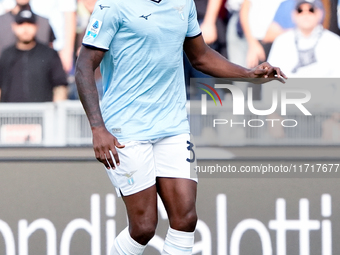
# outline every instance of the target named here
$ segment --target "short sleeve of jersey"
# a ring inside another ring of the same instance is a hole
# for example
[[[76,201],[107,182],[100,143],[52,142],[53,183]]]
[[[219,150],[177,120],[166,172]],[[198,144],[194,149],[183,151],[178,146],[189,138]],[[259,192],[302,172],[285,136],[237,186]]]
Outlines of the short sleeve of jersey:
[[[83,45],[97,48],[105,50],[108,50],[114,36],[118,30],[120,25],[119,8],[116,2],[118,0],[97,0],[94,10],[90,18],[89,24],[88,24],[85,35],[83,39]]]
[[[188,24],[188,28],[187,32],[186,37],[194,37],[200,34],[201,32],[197,18],[197,13],[195,4],[193,0],[188,0],[189,2],[189,11]]]

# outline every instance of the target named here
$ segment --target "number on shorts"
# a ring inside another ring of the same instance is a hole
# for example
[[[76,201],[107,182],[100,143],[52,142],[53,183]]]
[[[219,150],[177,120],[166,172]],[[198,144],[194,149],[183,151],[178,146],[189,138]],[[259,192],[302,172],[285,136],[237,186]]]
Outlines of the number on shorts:
[[[191,159],[187,158],[186,161],[192,163],[195,161],[195,153],[193,149],[194,146],[191,142],[187,141],[187,145],[188,143],[189,145],[187,148],[188,150],[192,152],[193,156],[193,158]]]

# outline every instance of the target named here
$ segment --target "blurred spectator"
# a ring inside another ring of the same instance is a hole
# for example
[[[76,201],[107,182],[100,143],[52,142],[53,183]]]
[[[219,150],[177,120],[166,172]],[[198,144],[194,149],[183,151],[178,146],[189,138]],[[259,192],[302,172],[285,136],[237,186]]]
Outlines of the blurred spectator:
[[[340,36],[340,1],[338,0],[330,0],[330,8],[329,6],[330,12],[330,25],[329,30],[335,33]]]
[[[247,51],[247,42],[244,36],[240,22],[239,12],[244,1],[245,0],[228,0],[226,3],[226,7],[230,15],[229,21],[228,22],[226,39],[227,41],[227,54],[230,61],[234,63],[242,66],[246,66],[246,59],[245,55]]]
[[[0,15],[1,15],[9,11],[12,7],[8,2],[4,0],[0,0]]]
[[[268,29],[265,38],[262,40],[267,43],[272,43],[276,37],[288,30],[295,27],[295,23],[293,21],[292,17],[292,13],[294,9],[296,4],[296,0],[287,0],[282,2],[279,7],[275,15],[274,19]],[[331,1],[335,1],[333,0],[322,0],[324,11],[323,24],[324,28],[328,29],[331,27],[333,27],[331,22],[337,21],[335,20],[331,21]],[[337,23],[336,26],[337,28]]]
[[[78,0],[77,11],[77,19],[76,36],[76,40],[75,47],[77,50],[76,57],[79,53],[80,47],[81,47],[83,38],[85,34],[86,29],[88,25],[90,17],[94,9],[95,4],[97,0]]]
[[[31,0],[32,10],[36,13],[49,19],[51,25],[56,36],[56,40],[54,43],[54,49],[58,51],[64,68],[65,72],[68,73],[72,70],[74,62],[74,50],[76,31],[76,0]]]
[[[85,35],[86,29],[92,12],[93,12],[96,1],[97,0],[78,0],[77,13],[77,31],[75,47],[76,51],[76,56],[78,56],[84,35]],[[75,83],[74,76],[72,80],[71,80],[69,76],[70,83],[69,81],[69,94],[68,98],[72,100],[79,100],[79,97],[76,84]],[[95,77],[98,93],[99,98],[101,101],[103,93],[102,79],[100,70],[99,66],[95,71]]]
[[[56,39],[53,44],[54,45],[54,49],[58,51],[65,71],[68,73],[72,70],[74,59],[74,49],[76,29],[76,9],[77,5],[76,0],[31,0],[30,5],[34,13],[42,16],[48,19],[53,29]],[[13,4],[13,7],[15,4],[15,0],[2,0]]]
[[[229,16],[226,33],[227,51],[227,55],[229,60],[234,63],[242,66],[246,66],[246,54],[248,46],[241,25],[239,12],[244,1],[245,0],[228,0],[226,3],[226,9],[228,10]],[[247,89],[248,84],[243,82],[233,82],[233,84],[241,88],[246,95]]]
[[[262,42],[268,28],[273,19],[277,9],[282,1],[283,0],[244,0],[240,12],[240,19],[244,34],[245,37],[248,43],[248,48],[246,60],[247,67],[252,68],[256,66],[260,63],[265,61],[268,55],[269,50],[271,46]]]
[[[270,24],[273,19],[277,9],[283,0],[244,0],[240,12],[240,21],[244,36],[247,42],[247,52],[243,54],[246,64],[247,68],[252,68],[265,61],[266,61],[271,45],[262,41]],[[254,100],[261,100],[261,86],[257,85],[250,84],[247,86],[252,87],[253,91],[253,96],[252,94]]]
[[[324,18],[324,8],[320,0],[295,0],[292,15],[292,20],[297,27],[282,34],[275,39],[267,61],[274,65],[279,65],[282,70],[288,77],[311,78],[321,78],[340,77],[340,37],[326,29],[323,28],[322,22]],[[318,86],[318,82],[314,83],[310,80],[302,81],[297,81],[299,88],[308,90],[314,96],[310,103],[316,107],[323,106],[327,99],[329,105],[338,100],[336,96],[339,93],[337,84],[332,79],[322,80],[322,87]],[[322,138],[327,140],[338,139],[338,134],[340,133],[338,120],[339,113],[334,113],[331,118],[322,123]],[[272,136],[277,137],[284,131],[279,127],[271,130]],[[265,94],[269,93],[270,89],[265,87]],[[276,115],[272,118],[281,118]],[[297,83],[292,82],[291,86]]]
[[[275,39],[275,38],[289,29],[296,27],[292,19],[292,12],[294,9],[296,4],[296,0],[287,0],[283,2],[282,2],[277,10],[273,20],[269,27],[263,40],[264,42],[268,43],[272,43]]]
[[[216,50],[223,55],[226,56],[226,52],[225,29],[225,25],[222,19],[219,15],[222,5],[224,1],[222,0],[194,0],[197,10],[197,17],[199,22],[203,37],[205,42]]]
[[[97,0],[79,0],[77,1],[81,2],[88,11],[90,13],[92,13],[94,9],[95,4]]]
[[[293,12],[293,20],[296,25],[296,29],[287,32],[281,35],[274,41],[268,60],[271,64],[279,66],[288,77],[340,77],[340,37],[328,30],[324,29],[321,24],[323,17],[323,8],[320,0],[309,1],[305,0],[297,0],[295,4],[295,9]]]
[[[16,0],[16,6],[6,14],[0,16],[0,30],[7,36],[0,36],[0,57],[2,51],[6,48],[16,43],[16,37],[12,30],[12,24],[16,16],[20,10],[24,10],[26,9],[30,11],[29,0]],[[47,19],[40,16],[36,15],[37,20],[36,21],[38,28],[36,39],[40,42],[51,46],[55,38],[53,31]]]
[[[59,57],[56,51],[43,44],[36,41],[35,38],[37,32],[36,17],[30,10],[23,10],[18,13],[12,26],[18,42],[4,51],[0,59],[0,98],[2,102],[35,102],[58,101],[66,99],[67,93],[67,86],[66,76]]]

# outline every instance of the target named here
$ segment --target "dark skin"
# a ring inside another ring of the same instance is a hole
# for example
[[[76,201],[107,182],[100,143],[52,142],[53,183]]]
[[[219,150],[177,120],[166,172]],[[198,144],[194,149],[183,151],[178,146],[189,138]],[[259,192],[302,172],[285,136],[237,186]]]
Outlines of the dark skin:
[[[126,206],[129,220],[129,229],[131,237],[138,242],[143,245],[147,244],[154,234],[157,223],[157,193],[159,194],[163,202],[169,218],[170,226],[174,229],[182,231],[191,232],[195,230],[197,219],[195,204],[196,200],[197,182],[187,179],[157,177],[155,185],[151,187],[132,195],[122,197]],[[119,165],[119,158],[116,148],[120,149],[124,148],[112,134],[107,131],[100,111],[98,95],[95,83],[94,75],[94,71],[99,65],[104,56],[105,52],[97,49],[82,47],[77,61],[76,70],[76,81],[80,98],[89,120],[93,135],[93,146],[96,158],[108,168],[115,165],[109,151],[111,151],[118,167]],[[215,77],[222,78],[233,78],[237,80],[251,81],[260,84],[273,80],[278,80],[282,82],[287,78],[278,67],[273,67],[268,63],[264,63],[252,69],[247,69],[230,62],[218,53],[207,46],[203,40],[202,35],[192,39],[186,39],[183,46],[185,52],[193,66],[198,70]]]
[[[214,77],[221,78],[233,78],[233,80],[246,81],[250,81],[257,84],[262,84],[268,82],[272,80],[278,80],[284,83],[284,79],[287,79],[286,75],[277,67],[273,67],[267,62],[263,63],[252,69],[247,69],[235,64],[231,63],[225,58],[217,52],[208,47],[204,42],[202,36],[199,36],[193,39],[186,39],[184,43],[184,50],[192,65],[196,69],[204,73]]]

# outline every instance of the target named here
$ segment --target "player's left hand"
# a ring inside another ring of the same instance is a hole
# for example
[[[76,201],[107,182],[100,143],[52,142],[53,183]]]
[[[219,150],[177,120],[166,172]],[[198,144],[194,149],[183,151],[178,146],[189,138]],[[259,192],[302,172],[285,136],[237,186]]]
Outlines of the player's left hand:
[[[252,83],[258,84],[262,84],[273,80],[277,80],[283,83],[285,83],[285,79],[287,79],[287,76],[279,69],[281,68],[271,66],[268,62],[265,62],[261,64],[250,70],[250,78],[252,79]]]

